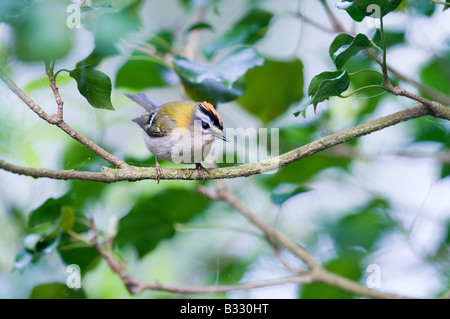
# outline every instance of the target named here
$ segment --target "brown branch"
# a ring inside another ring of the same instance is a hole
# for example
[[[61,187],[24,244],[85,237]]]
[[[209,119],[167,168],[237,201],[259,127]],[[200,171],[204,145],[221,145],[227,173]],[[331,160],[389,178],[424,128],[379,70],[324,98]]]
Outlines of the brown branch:
[[[370,289],[358,283],[330,272],[324,269],[318,264],[312,264],[314,267],[311,271],[305,270],[296,271],[296,275],[287,277],[232,285],[200,286],[166,285],[158,282],[150,283],[140,281],[131,276],[125,269],[125,265],[119,262],[114,258],[110,244],[111,237],[104,246],[99,242],[97,229],[92,218],[89,218],[90,225],[93,235],[91,239],[91,243],[99,252],[101,256],[105,259],[112,271],[116,273],[120,277],[130,294],[138,294],[145,290],[163,291],[175,293],[207,294],[216,293],[222,293],[226,292],[276,286],[287,284],[298,284],[323,283],[331,285],[353,293],[357,295],[375,298],[408,298],[406,297],[382,292]],[[238,204],[236,200],[223,192],[231,194],[224,186],[218,185],[218,190],[224,197],[225,201],[231,200],[234,208],[245,209],[243,204]],[[298,245],[293,243],[285,246],[291,247],[291,248]],[[283,237],[276,235],[277,240]],[[256,226],[261,226],[261,220]],[[249,212],[245,212],[247,219]],[[305,257],[304,253],[301,253],[303,259]],[[252,220],[258,219],[255,215]],[[277,231],[271,230],[271,234]],[[293,250],[297,251],[297,247]],[[238,212],[243,213],[243,211]],[[267,229],[262,230],[267,231]]]
[[[112,254],[110,249],[108,250],[103,248],[98,239],[98,232],[96,228],[92,217],[88,218],[90,225],[91,230],[93,235],[90,241],[93,246],[97,249],[101,255],[107,262],[112,271],[118,274],[124,283],[128,291],[132,294],[134,293],[133,289],[137,284],[135,280],[129,276],[125,269],[125,265],[117,261]]]
[[[345,32],[345,29],[340,22],[336,17],[328,5],[327,1],[325,0],[319,0],[319,1],[322,5],[333,27],[334,32],[337,33],[341,33]]]
[[[62,101],[57,100],[59,110],[56,116],[49,115],[35,102],[26,94],[0,69],[0,79],[32,110],[42,119],[49,123],[58,127],[74,139],[106,160],[112,164],[117,168],[123,168],[129,166],[124,162],[117,158],[102,148],[92,141],[82,135],[69,126],[66,122],[62,120]],[[59,93],[55,85],[53,84],[55,88],[52,87],[55,97],[59,97]],[[50,79],[51,83],[52,79]]]
[[[244,290],[288,284],[310,283],[313,279],[307,271],[300,274],[293,276],[269,280],[245,283],[233,285],[203,286],[205,287],[187,286],[167,285],[156,282],[154,283],[149,283],[138,281],[126,272],[124,264],[117,261],[114,257],[111,251],[111,247],[108,247],[108,243],[104,247],[99,241],[98,232],[95,226],[93,219],[89,217],[90,227],[93,234],[91,239],[91,243],[99,252],[101,256],[105,259],[112,271],[119,275],[130,294],[138,294],[144,290],[166,291],[176,293],[191,293],[196,294],[219,293],[241,290]]]
[[[365,161],[372,161],[377,159],[381,156],[404,157],[414,159],[422,159],[424,158],[433,159],[443,164],[450,164],[450,151],[446,151],[444,150],[436,152],[425,152],[417,151],[401,150],[397,152],[391,153],[386,153],[378,155],[372,156],[368,156],[359,152],[352,147],[345,144],[342,144],[328,151],[326,155],[336,158],[359,159]]]
[[[47,62],[45,63],[46,67],[46,72],[49,79],[51,88],[54,94],[55,100],[57,104],[57,111],[56,115],[53,116],[55,124],[63,121],[63,106],[64,102],[62,100],[59,92],[59,88],[56,85],[56,81],[53,71],[54,73],[54,65],[52,66]]]
[[[275,242],[278,243],[290,251],[304,262],[310,269],[314,269],[320,266],[318,262],[302,247],[283,234],[277,231],[266,222],[255,215],[231,192],[226,188],[224,182],[217,179],[215,182],[217,198],[225,201],[239,212],[253,224],[263,231],[266,236]]]
[[[295,15],[303,21],[327,33],[339,33],[334,29],[323,25],[319,23],[298,11]]]
[[[277,243],[292,253],[305,263],[309,267],[310,271],[304,270],[295,271],[288,265],[283,262],[283,265],[288,269],[299,275],[306,273],[311,276],[311,283],[323,283],[348,291],[357,295],[375,298],[385,298],[389,299],[404,298],[408,297],[383,292],[371,289],[356,282],[328,271],[321,266],[304,248],[296,243],[286,236],[275,229],[248,209],[225,185],[223,181],[218,180],[214,181],[215,187],[215,193],[203,187],[198,189],[204,194],[216,200],[223,200],[238,211],[242,215],[250,221],[254,225],[263,231],[271,245]]]
[[[225,179],[255,175],[276,170],[282,167],[343,143],[399,123],[431,114],[443,118],[450,119],[449,108],[433,102],[432,107],[418,103],[412,107],[368,122],[327,136],[288,152],[259,162],[245,164],[229,167],[210,169],[206,175],[197,170],[174,169],[164,168],[159,179],[183,180]],[[139,167],[128,165],[122,168],[115,168],[103,167],[101,172],[93,172],[66,170],[58,170],[22,167],[0,160],[0,168],[10,172],[30,176],[35,178],[72,179],[110,183],[122,181],[136,181],[148,179],[155,179],[155,168]]]
[[[400,80],[409,84],[413,86],[434,100],[448,106],[450,103],[450,97],[442,94],[438,91],[423,84],[405,75],[388,64],[386,64],[386,69],[390,72],[396,77]],[[342,26],[339,22],[339,26],[333,25],[333,28],[329,28],[318,23],[314,20],[304,15],[297,11],[296,16],[303,21],[311,25],[324,32],[332,34],[337,33],[341,33],[354,34],[354,32],[351,32],[342,27]],[[370,51],[365,51],[368,56],[376,62],[383,68],[383,60],[381,59]],[[338,22],[331,10],[326,10],[327,14],[332,22],[335,18]],[[325,6],[329,8],[324,0],[320,0],[321,3],[327,5]]]

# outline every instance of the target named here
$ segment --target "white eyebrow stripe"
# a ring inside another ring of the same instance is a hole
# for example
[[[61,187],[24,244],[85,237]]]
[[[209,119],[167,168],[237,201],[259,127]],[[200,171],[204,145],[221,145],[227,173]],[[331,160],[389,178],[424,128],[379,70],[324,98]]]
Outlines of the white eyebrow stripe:
[[[154,112],[151,118],[149,123],[149,127],[153,126],[152,125],[152,123],[157,113],[156,111],[155,114]]]
[[[205,114],[200,111],[197,111],[195,115],[201,120],[209,124],[211,125],[209,126],[214,126],[214,122],[212,120],[209,116]]]

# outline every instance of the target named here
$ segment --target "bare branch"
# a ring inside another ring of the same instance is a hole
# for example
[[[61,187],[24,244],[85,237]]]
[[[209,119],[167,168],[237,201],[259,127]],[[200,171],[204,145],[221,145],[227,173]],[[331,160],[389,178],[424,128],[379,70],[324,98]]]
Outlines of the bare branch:
[[[450,105],[450,97],[442,94],[438,91],[423,84],[402,73],[390,65],[386,63],[386,69],[390,72],[396,77],[402,81],[408,83],[416,88],[434,100],[441,103],[445,105]],[[324,32],[333,34],[336,33],[341,33],[354,34],[354,32],[349,31],[342,27],[342,25],[337,26],[335,25],[331,28],[322,25],[309,17],[297,12],[295,15],[303,21],[311,25]],[[372,54],[370,50],[366,51],[366,53],[369,57],[379,64],[383,68],[383,60],[376,55]],[[329,17],[332,21],[334,16],[331,10],[326,13],[333,15]],[[321,2],[326,4],[326,1],[320,0]]]
[[[56,115],[52,116],[54,117],[54,123],[58,123],[63,121],[63,105],[64,103],[61,98],[58,87],[56,85],[56,80],[54,74],[53,66],[51,66],[47,61],[46,64],[46,72],[50,82],[50,85],[54,94],[55,100],[57,104],[58,109]]]
[[[0,78],[23,102],[41,118],[49,123],[58,127],[74,139],[106,160],[118,168],[123,168],[129,166],[124,162],[117,158],[102,148],[92,141],[82,135],[69,126],[66,122],[62,120],[62,99],[58,105],[59,109],[57,115],[58,116],[52,116],[47,113],[25,93],[0,69]],[[59,97],[59,93],[55,85],[55,89],[52,87],[55,97]],[[51,83],[52,79],[50,79]]]
[[[387,293],[371,289],[356,282],[328,271],[321,266],[306,249],[296,243],[286,236],[275,229],[256,215],[248,208],[228,189],[223,181],[218,180],[214,182],[216,190],[216,194],[213,198],[225,201],[258,228],[263,231],[271,245],[279,244],[299,258],[309,267],[310,271],[304,270],[295,270],[282,261],[283,265],[289,270],[300,275],[307,273],[311,275],[311,282],[320,282],[348,291],[357,295],[375,298],[384,298],[389,299],[404,298],[408,297]],[[213,194],[209,191],[204,194]],[[279,252],[276,249],[276,254]]]
[[[449,108],[433,102],[430,107],[419,103],[412,107],[333,134],[329,135],[281,155],[258,162],[245,164],[229,167],[210,169],[206,176],[197,170],[174,169],[164,168],[159,179],[182,180],[227,179],[255,175],[274,170],[318,153],[329,148],[399,123],[431,114],[444,118],[450,118]],[[93,172],[66,170],[58,170],[22,167],[0,160],[0,168],[10,172],[37,178],[70,179],[110,183],[122,181],[136,181],[148,179],[155,179],[155,169],[148,167],[139,167],[128,165],[122,168],[115,168],[103,167],[101,172]]]
[[[308,272],[306,272],[293,276],[269,280],[231,285],[207,286],[203,287],[185,286],[165,285],[157,282],[151,283],[140,282],[127,273],[125,269],[125,265],[118,262],[114,257],[110,249],[104,248],[102,244],[99,243],[98,232],[95,226],[93,219],[89,218],[90,225],[93,235],[91,239],[92,245],[98,250],[101,255],[107,262],[112,271],[119,275],[130,294],[138,294],[144,290],[156,290],[177,293],[191,293],[196,294],[217,293],[241,290],[245,290],[287,284],[311,283],[312,278]]]
[[[325,11],[328,16],[331,23],[333,27],[334,32],[337,33],[341,33],[345,32],[345,29],[340,22],[336,17],[328,5],[327,1],[325,0],[319,0],[319,1],[322,5],[323,6]]]

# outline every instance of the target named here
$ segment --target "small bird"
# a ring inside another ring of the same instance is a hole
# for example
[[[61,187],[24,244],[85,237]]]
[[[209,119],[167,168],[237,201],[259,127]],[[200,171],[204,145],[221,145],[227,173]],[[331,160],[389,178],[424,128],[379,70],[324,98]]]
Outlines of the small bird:
[[[159,106],[150,101],[145,94],[124,94],[129,98],[144,108],[146,111],[142,116],[132,119],[144,130],[144,138],[147,149],[154,154],[156,159],[155,170],[157,183],[159,183],[162,172],[158,159],[161,159],[179,163],[196,164],[196,169],[201,170],[203,178],[205,168],[200,164],[209,153],[213,142],[217,139],[229,142],[227,138],[223,135],[223,124],[214,106],[207,102],[177,101],[164,104]]]

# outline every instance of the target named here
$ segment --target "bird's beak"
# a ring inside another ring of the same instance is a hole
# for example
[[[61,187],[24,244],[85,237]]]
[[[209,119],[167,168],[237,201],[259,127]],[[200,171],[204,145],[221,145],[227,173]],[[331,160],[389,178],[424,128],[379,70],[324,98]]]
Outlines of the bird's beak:
[[[216,137],[226,142],[230,143],[230,140],[229,140],[224,136],[220,134],[219,134],[217,135],[216,136]]]

